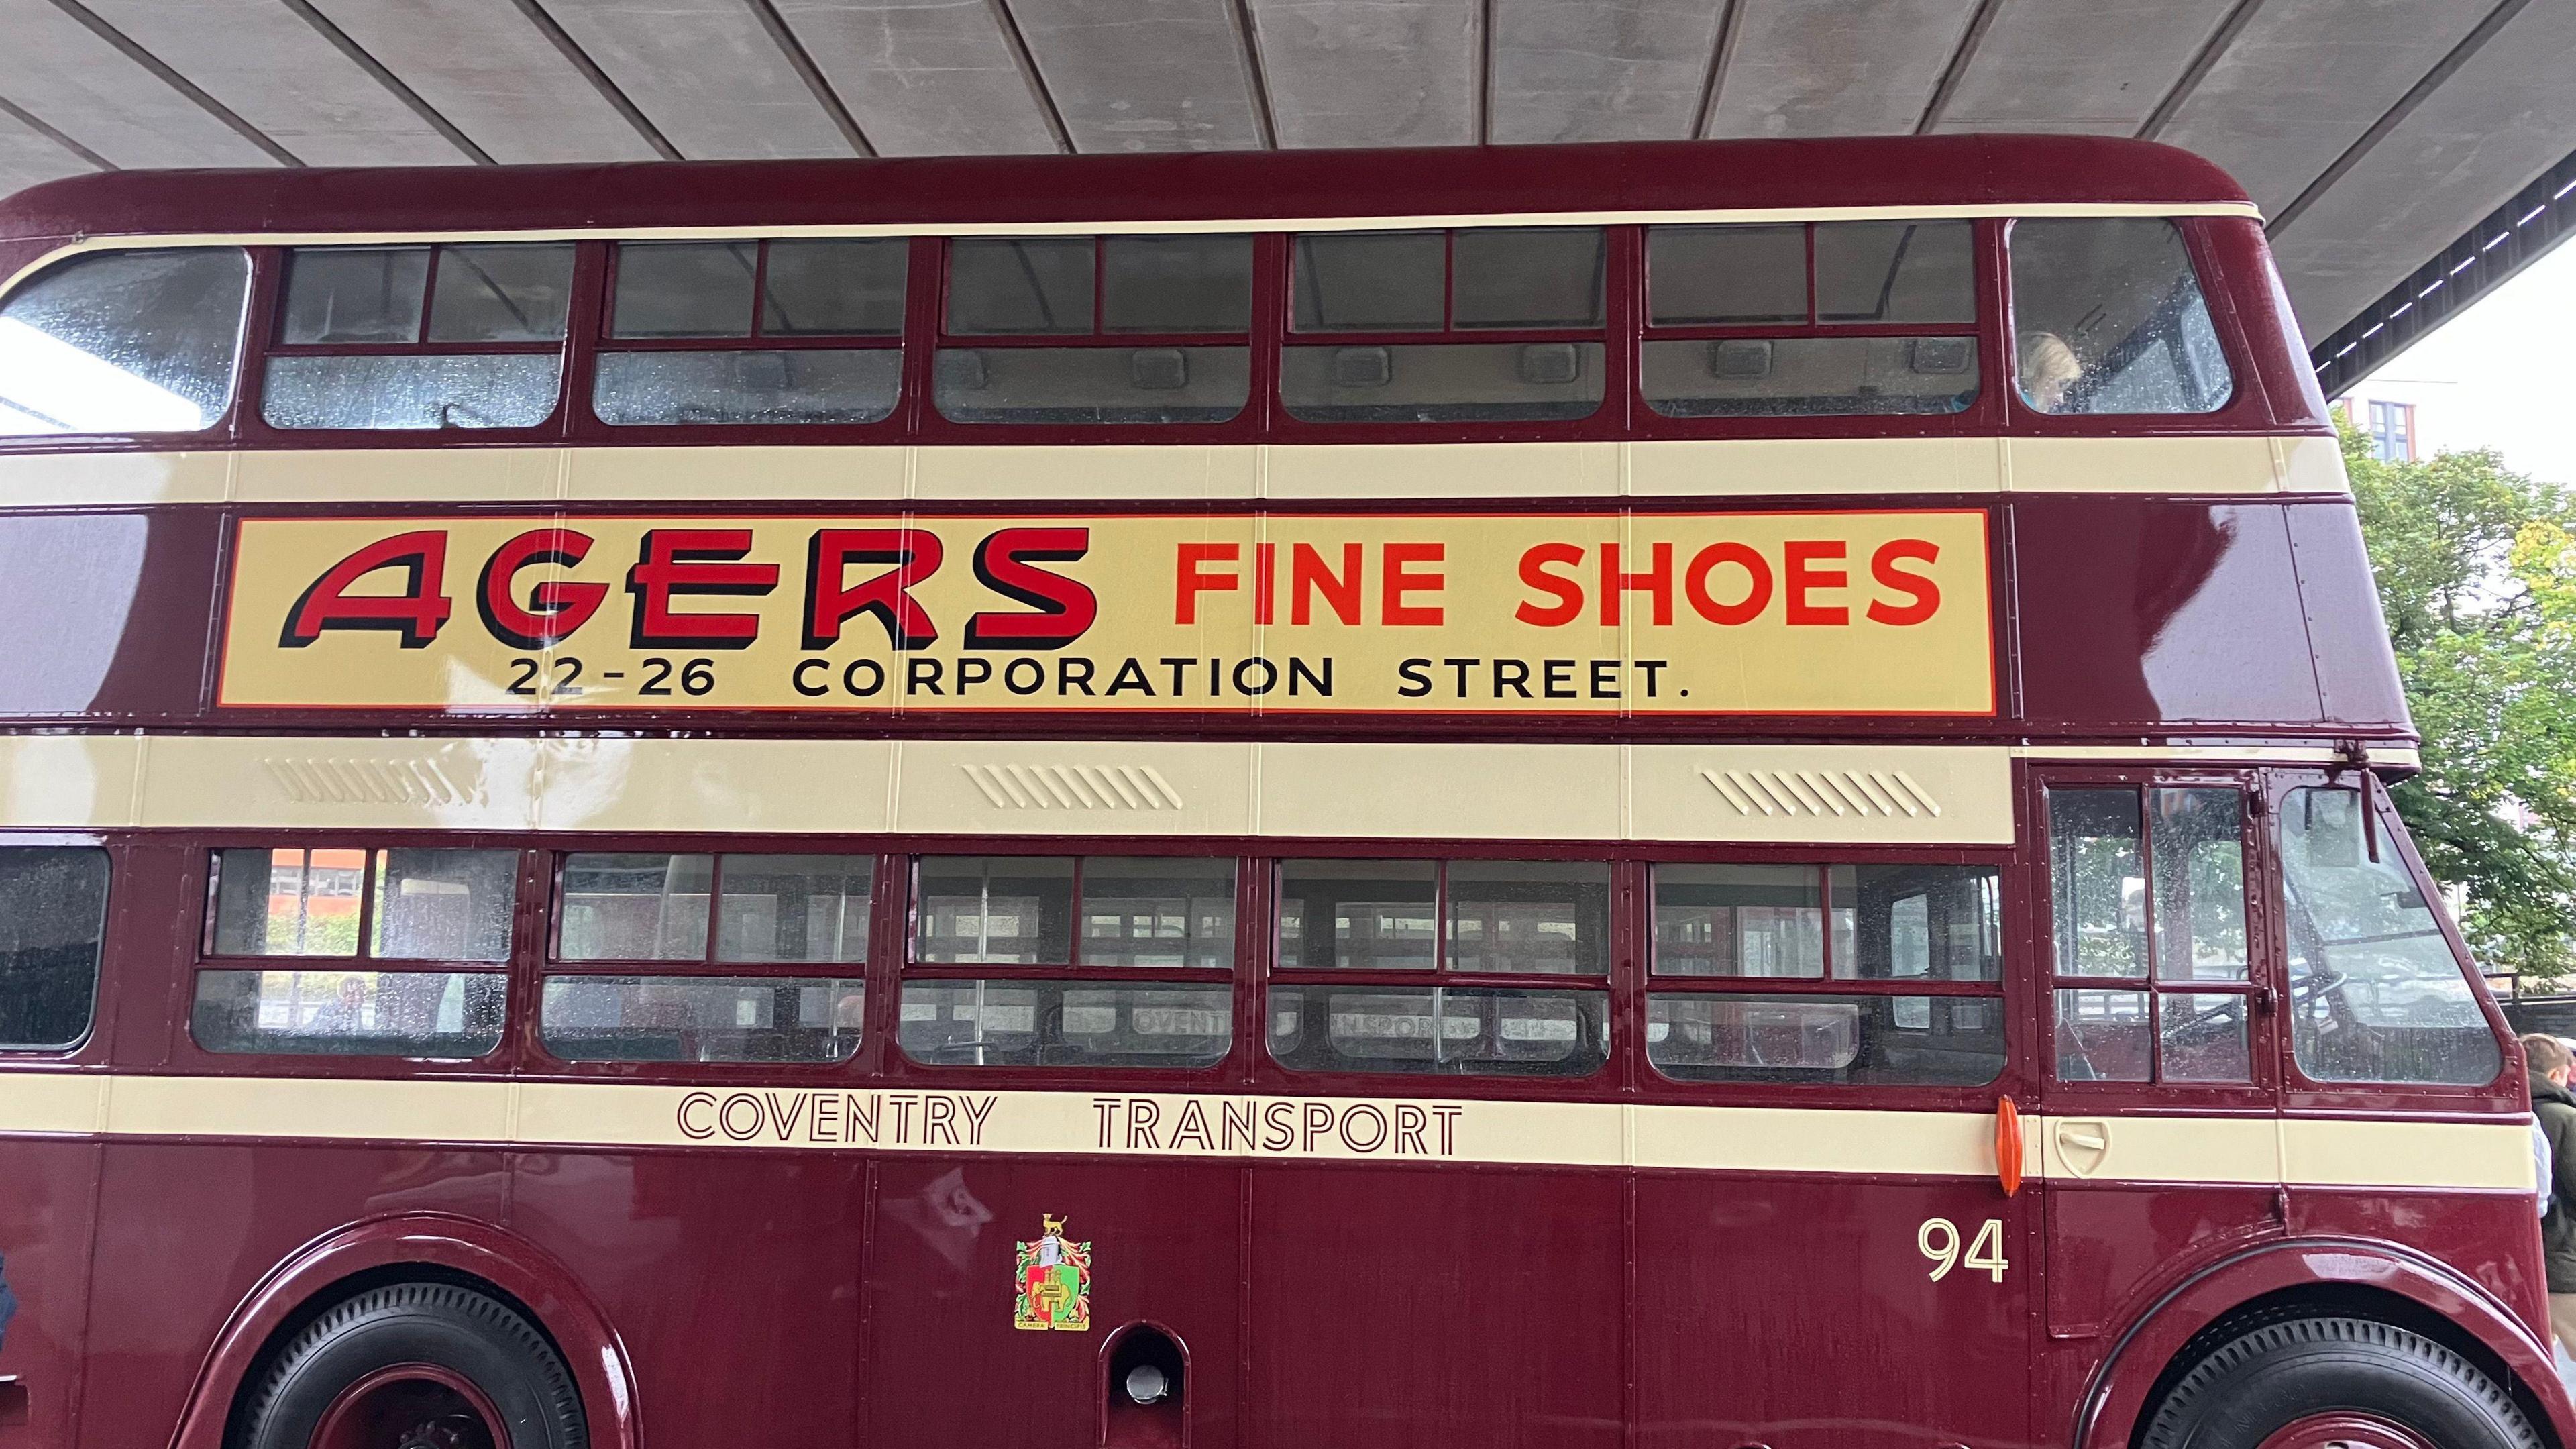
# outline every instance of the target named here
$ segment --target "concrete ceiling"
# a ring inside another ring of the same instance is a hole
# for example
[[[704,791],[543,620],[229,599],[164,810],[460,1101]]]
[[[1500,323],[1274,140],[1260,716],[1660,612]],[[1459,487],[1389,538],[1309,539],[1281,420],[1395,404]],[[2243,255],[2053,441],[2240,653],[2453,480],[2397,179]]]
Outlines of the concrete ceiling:
[[[2263,206],[2310,339],[2334,332],[2576,145],[2576,2],[2521,0],[0,0],[0,190],[98,168],[465,163],[1392,145],[2011,130],[2140,135],[2195,149],[2234,171]]]

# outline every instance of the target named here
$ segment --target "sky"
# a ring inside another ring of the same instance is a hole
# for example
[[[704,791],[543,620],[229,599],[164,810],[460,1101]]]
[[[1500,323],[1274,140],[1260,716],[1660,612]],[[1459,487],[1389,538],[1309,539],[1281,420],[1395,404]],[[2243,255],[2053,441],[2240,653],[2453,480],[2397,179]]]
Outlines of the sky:
[[[2576,485],[2576,354],[2566,340],[2576,332],[2576,245],[2560,246],[2387,363],[2350,392],[2356,396],[2387,395],[2415,403],[2425,451],[2497,448],[2510,468],[2542,480]]]

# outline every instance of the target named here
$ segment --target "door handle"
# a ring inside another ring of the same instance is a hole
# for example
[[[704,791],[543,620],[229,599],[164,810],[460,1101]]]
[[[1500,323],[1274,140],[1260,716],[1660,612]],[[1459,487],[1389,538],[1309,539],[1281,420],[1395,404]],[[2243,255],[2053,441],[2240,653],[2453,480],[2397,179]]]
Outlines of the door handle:
[[[2058,1122],[2055,1131],[2055,1139],[2061,1159],[2071,1173],[2080,1178],[2089,1178],[2099,1171],[2107,1159],[2111,1146],[2111,1130],[2108,1122],[2096,1119],[2075,1119]]]

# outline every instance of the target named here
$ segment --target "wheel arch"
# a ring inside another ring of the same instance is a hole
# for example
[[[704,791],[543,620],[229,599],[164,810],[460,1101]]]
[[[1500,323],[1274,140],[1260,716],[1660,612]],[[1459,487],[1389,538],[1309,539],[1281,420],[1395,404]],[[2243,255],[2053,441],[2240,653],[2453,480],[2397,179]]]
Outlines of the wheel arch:
[[[560,1352],[580,1391],[592,1449],[637,1449],[641,1420],[629,1357],[613,1326],[567,1270],[532,1245],[487,1224],[444,1215],[416,1214],[355,1223],[314,1240],[271,1270],[237,1306],[209,1349],[192,1386],[173,1441],[174,1449],[224,1449],[242,1391],[296,1332],[330,1307],[368,1289],[403,1282],[445,1282],[492,1294],[529,1319]]]
[[[2160,1395],[2214,1340],[2287,1312],[2377,1318],[2422,1334],[2450,1348],[2502,1383],[2551,1449],[2576,1447],[2576,1412],[2556,1374],[2551,1348],[2490,1292],[2436,1259],[2388,1243],[2296,1238],[2252,1247],[2205,1266],[2167,1290],[2137,1316],[2094,1368],[2078,1403],[2070,1442],[2077,1449],[2128,1449]]]

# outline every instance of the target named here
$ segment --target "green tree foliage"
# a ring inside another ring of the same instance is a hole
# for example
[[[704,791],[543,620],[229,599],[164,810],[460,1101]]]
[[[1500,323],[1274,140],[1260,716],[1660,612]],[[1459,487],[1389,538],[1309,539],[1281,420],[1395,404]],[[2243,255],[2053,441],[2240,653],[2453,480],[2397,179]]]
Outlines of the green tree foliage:
[[[2491,449],[2394,464],[2373,458],[2362,435],[2346,426],[2342,441],[2400,672],[2423,745],[2424,772],[2394,787],[2392,796],[2435,877],[2466,888],[2470,900],[2463,926],[2484,969],[2519,971],[2544,982],[2576,971],[2576,719],[2576,515],[2564,490],[2517,475]]]

